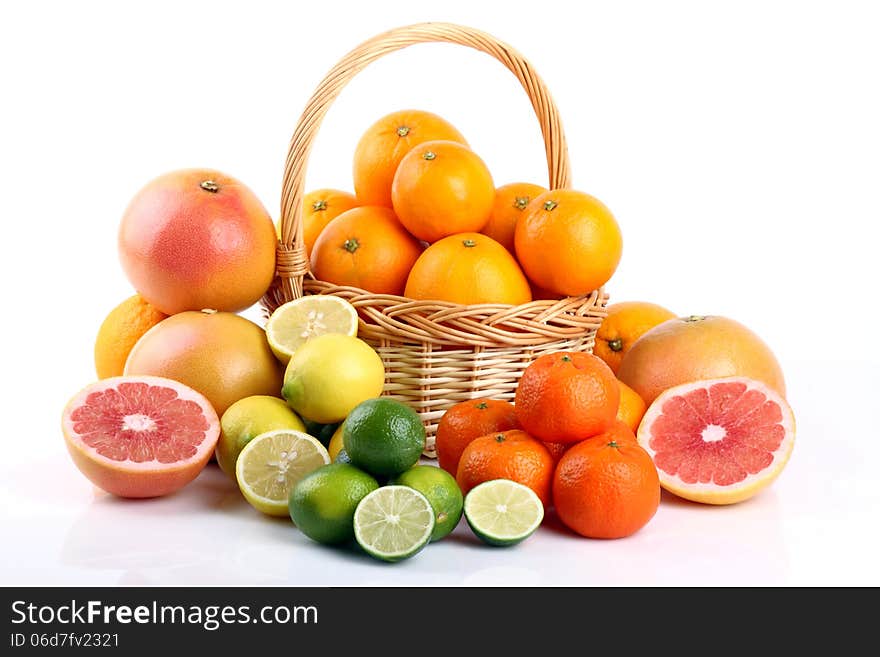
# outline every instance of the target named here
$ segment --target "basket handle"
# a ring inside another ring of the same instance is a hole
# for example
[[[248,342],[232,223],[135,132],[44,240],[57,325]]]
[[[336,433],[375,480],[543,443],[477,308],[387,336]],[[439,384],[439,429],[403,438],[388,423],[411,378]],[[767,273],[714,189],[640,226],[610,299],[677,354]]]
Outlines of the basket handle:
[[[567,146],[558,111],[544,83],[525,58],[510,46],[479,30],[450,23],[430,22],[396,28],[369,39],[349,52],[323,79],[308,102],[291,139],[285,167],[281,204],[281,238],[278,244],[276,264],[276,280],[262,301],[270,312],[281,303],[301,297],[303,279],[310,271],[303,240],[302,209],[307,159],[323,118],[332,103],[351,79],[370,63],[390,53],[415,44],[431,42],[452,43],[470,47],[493,56],[515,75],[528,95],[539,121],[544,141],[551,189],[570,187],[570,172]]]

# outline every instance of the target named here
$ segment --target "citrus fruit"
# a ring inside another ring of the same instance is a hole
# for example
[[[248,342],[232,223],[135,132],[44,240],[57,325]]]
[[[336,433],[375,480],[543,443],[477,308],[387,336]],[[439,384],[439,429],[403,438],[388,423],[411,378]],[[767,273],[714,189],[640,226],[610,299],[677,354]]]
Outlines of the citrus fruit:
[[[328,544],[338,544],[354,538],[353,518],[359,502],[369,493],[379,488],[377,481],[370,475],[350,464],[335,463],[321,467],[302,478],[292,489],[289,500],[289,512],[292,520],[305,535],[319,543]]]
[[[518,385],[515,397],[516,415],[522,427],[533,436],[547,442],[568,443],[577,442],[606,430],[615,421],[620,399],[620,388],[612,372],[599,358],[585,352],[556,352],[538,357],[525,369]]]
[[[544,445],[547,449],[553,459],[554,465],[558,463],[562,456],[574,443],[560,443],[544,442]]]
[[[162,496],[176,491],[197,477],[210,458],[220,433],[219,419],[206,398],[184,384],[168,379],[149,376],[122,376],[107,378],[85,387],[68,402],[62,414],[62,429],[67,448],[76,466],[94,484],[109,493],[122,497],[140,498]]]
[[[336,428],[329,441],[328,450],[331,460],[335,461],[338,455],[344,448],[343,438],[344,428],[344,423],[340,423]]]
[[[519,428],[514,407],[511,403],[499,400],[484,399],[459,402],[448,409],[441,418],[438,424],[435,436],[435,448],[439,466],[454,476],[457,472],[459,460],[466,446],[476,438],[492,433],[497,433]]]
[[[116,306],[106,317],[99,328],[94,347],[94,359],[97,376],[101,379],[123,374],[125,362],[133,346],[145,332],[168,316],[156,309],[139,295],[135,294]]]
[[[477,233],[462,233],[443,238],[428,247],[417,259],[408,277],[404,294],[411,299],[447,301],[462,304],[479,304],[488,303],[518,305],[532,301],[529,284],[516,261],[504,247],[487,236]]]
[[[384,366],[378,354],[366,343],[355,337],[339,334],[326,334],[309,340],[298,348],[288,364],[285,374],[282,395],[291,407],[302,417],[324,424],[340,422],[362,401],[378,396],[383,390],[385,377]]]
[[[306,432],[316,438],[323,445],[329,449],[331,439],[339,427],[341,423],[335,422],[325,424],[312,421],[304,418],[303,422]]]
[[[475,439],[467,446],[462,454],[456,476],[456,480],[465,495],[478,484],[495,479],[509,479],[527,486],[535,492],[543,503],[550,504],[550,490],[554,461],[544,444],[521,430],[511,430],[504,432],[494,433]]]
[[[553,190],[544,193],[533,200],[516,225],[515,238],[516,256],[528,278],[540,287],[563,295],[574,296],[587,294],[605,284],[617,268],[622,253],[622,237],[617,223],[610,211],[598,200],[587,194],[573,190]]]
[[[235,464],[242,449],[255,437],[266,432],[279,429],[290,429],[300,431],[305,431],[304,423],[290,408],[285,401],[277,397],[265,395],[254,395],[239,400],[231,405],[220,418],[221,433],[215,451],[216,460],[221,470],[231,477],[235,479]]]
[[[481,232],[503,245],[512,255],[515,251],[514,238],[516,223],[530,203],[532,199],[547,191],[544,187],[528,183],[512,183],[500,187],[495,190],[495,196],[489,220]]]
[[[277,358],[286,365],[298,347],[311,338],[328,333],[336,333],[355,337],[358,329],[358,316],[353,306],[343,299],[332,295],[307,295],[283,304],[273,311],[266,324],[266,336],[270,347]]]
[[[620,391],[620,401],[616,417],[619,420],[623,422],[635,433],[647,408],[647,406],[644,401],[635,391],[624,383],[618,380],[618,384]]]
[[[392,188],[392,199],[394,211],[407,230],[416,237],[430,243],[457,233],[478,232],[484,228],[491,214],[495,196],[495,189],[491,174],[483,160],[466,146],[452,141],[431,141],[416,146],[404,156],[394,176]]]
[[[660,485],[656,468],[647,452],[632,438],[628,428],[622,427],[627,437],[621,440],[618,436],[619,428],[585,440],[567,450],[557,465],[553,479],[553,500],[558,517],[569,528],[586,537],[612,539],[631,535],[644,526],[656,513],[660,499]]]
[[[243,496],[257,510],[268,515],[283,517],[288,515],[288,503],[291,490],[304,476],[331,462],[326,449],[312,436],[304,432],[290,429],[279,429],[260,434],[247,443],[236,462],[235,476]]]
[[[643,334],[625,355],[618,371],[618,377],[639,394],[649,406],[661,392],[677,385],[698,380],[732,376],[744,376],[761,381],[785,397],[785,386],[783,373],[776,358],[770,349],[754,332],[734,320],[719,316],[689,316],[667,320]]]
[[[759,381],[740,376],[699,381],[676,386],[659,395],[646,412],[638,433],[638,441],[654,459],[663,488],[685,499],[712,504],[730,504],[750,498],[775,480],[788,462],[795,442],[795,421],[791,408],[777,391]]]
[[[356,287],[377,294],[402,295],[409,272],[422,250],[422,246],[400,223],[391,209],[378,206],[364,206],[349,210],[336,218],[327,226],[317,240],[312,251],[311,260],[312,271],[317,279],[338,285]]]
[[[447,121],[433,113],[417,110],[402,110],[384,116],[368,128],[359,141],[355,151],[353,173],[356,195],[361,204],[392,207],[392,184],[395,173],[403,157],[415,146],[426,141],[439,140],[450,140],[467,145],[464,137]]]
[[[367,400],[357,405],[346,418],[343,427],[343,442],[345,450],[354,464],[374,475],[389,476],[398,474],[412,467],[419,459],[425,447],[426,435],[425,428],[417,413],[404,403],[386,396]]]
[[[250,189],[232,177],[211,169],[187,169],[167,173],[151,181],[136,194],[126,209],[119,228],[118,243],[120,260],[130,282],[149,303],[166,314],[206,308],[235,312],[249,307],[259,300],[273,280],[275,269],[276,234],[272,220],[263,205]]]
[[[395,562],[414,556],[430,542],[435,524],[435,514],[427,498],[412,487],[397,485],[387,485],[369,493],[358,504],[353,519],[355,538],[363,550],[375,558],[389,562]]]
[[[598,329],[592,354],[600,357],[616,375],[623,357],[641,335],[664,321],[675,318],[675,314],[659,305],[646,302],[631,301],[612,304],[606,308],[606,315]]]
[[[464,514],[468,523],[475,535],[488,544],[495,546],[510,546],[519,543],[531,535],[540,526],[544,516],[544,505],[532,489],[514,481],[502,478],[488,481],[477,486],[468,492],[464,502]]]
[[[208,311],[188,311],[173,315],[146,332],[130,351],[124,371],[126,375],[157,375],[180,381],[205,395],[220,416],[236,401],[252,395],[277,395],[282,383],[282,369],[269,347],[264,330],[248,319],[232,313]]]
[[[335,189],[319,189],[306,194],[303,199],[302,221],[303,225],[303,242],[306,249],[306,255],[308,258],[319,235],[330,222],[342,213],[359,205],[358,201],[354,195],[347,192]],[[277,235],[281,238],[280,227]]]
[[[455,529],[462,515],[463,499],[462,493],[454,477],[446,471],[438,467],[430,465],[416,465],[393,479],[389,483],[411,487],[423,494],[429,501],[434,512],[435,520],[431,541],[437,541],[445,537]]]

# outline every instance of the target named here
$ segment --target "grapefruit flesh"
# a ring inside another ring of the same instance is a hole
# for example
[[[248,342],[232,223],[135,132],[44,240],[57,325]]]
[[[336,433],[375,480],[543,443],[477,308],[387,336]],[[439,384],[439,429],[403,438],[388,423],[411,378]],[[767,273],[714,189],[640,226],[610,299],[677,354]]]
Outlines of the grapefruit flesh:
[[[638,431],[638,442],[653,457],[663,488],[685,499],[712,504],[729,504],[748,499],[772,482],[781,472],[791,455],[795,438],[795,421],[792,411],[782,396],[762,382],[744,377],[726,377],[688,383],[674,387],[661,394],[648,409]]]
[[[177,491],[196,477],[210,459],[220,433],[219,417],[204,396],[181,383],[160,377],[144,376],[123,376],[109,378],[87,386],[70,400],[63,413],[62,428],[68,450],[80,471],[99,488],[121,497],[141,498],[161,496]]]

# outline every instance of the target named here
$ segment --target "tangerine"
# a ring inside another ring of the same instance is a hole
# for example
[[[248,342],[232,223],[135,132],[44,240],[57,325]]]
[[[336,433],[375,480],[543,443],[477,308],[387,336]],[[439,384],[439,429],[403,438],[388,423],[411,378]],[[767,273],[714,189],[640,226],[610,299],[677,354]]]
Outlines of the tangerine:
[[[448,409],[441,418],[438,424],[435,436],[435,447],[439,466],[451,474],[455,476],[462,453],[468,444],[477,438],[492,433],[497,433],[519,428],[519,424],[516,418],[514,406],[506,401],[490,399],[461,401]]]
[[[518,385],[515,400],[517,418],[524,429],[537,438],[546,442],[567,443],[578,442],[607,430],[615,421],[620,399],[620,388],[613,374],[601,359],[588,353],[564,351],[541,355],[525,369]]]
[[[508,479],[530,487],[547,507],[550,501],[550,491],[554,461],[544,444],[522,430],[510,430],[505,432],[498,432],[477,438],[468,444],[463,451],[456,475],[456,479],[464,495],[478,484],[495,479]]]
[[[552,485],[553,502],[560,520],[571,529],[586,537],[611,539],[629,536],[644,526],[656,514],[660,499],[660,483],[658,474],[650,455],[633,439],[619,440],[613,431],[585,440],[567,450],[556,467]]]

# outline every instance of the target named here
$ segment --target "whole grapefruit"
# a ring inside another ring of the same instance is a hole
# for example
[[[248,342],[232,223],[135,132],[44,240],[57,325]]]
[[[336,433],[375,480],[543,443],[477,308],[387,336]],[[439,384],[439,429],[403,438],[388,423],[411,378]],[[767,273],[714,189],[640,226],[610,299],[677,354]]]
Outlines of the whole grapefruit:
[[[740,323],[722,316],[692,316],[666,320],[642,335],[632,346],[623,358],[617,373],[619,379],[638,393],[649,406],[658,395],[671,387],[699,380],[733,376],[748,377],[762,382],[785,397],[785,385],[782,370],[772,351],[755,333]]]
[[[244,317],[230,313],[210,311],[188,311],[173,315],[150,329],[135,345],[129,355],[124,370],[126,375],[151,375],[169,378],[184,383],[205,396],[220,417],[236,401],[254,395],[267,395],[278,396],[282,386],[283,370],[270,349],[263,329]]]
[[[245,309],[258,301],[272,283],[275,267],[276,236],[274,225],[267,211],[252,191],[239,181],[216,170],[204,169],[186,169],[167,173],[151,181],[134,196],[125,212],[119,229],[118,242],[120,261],[127,277],[140,294],[151,304],[166,314],[206,308],[233,312]]]

